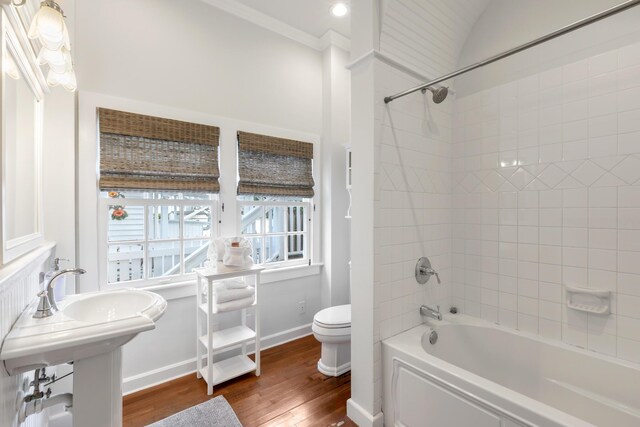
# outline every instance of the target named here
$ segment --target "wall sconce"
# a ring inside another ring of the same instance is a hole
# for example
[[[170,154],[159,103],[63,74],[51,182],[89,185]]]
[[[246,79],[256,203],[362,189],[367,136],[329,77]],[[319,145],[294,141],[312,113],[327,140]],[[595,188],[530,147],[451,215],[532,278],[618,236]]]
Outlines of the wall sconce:
[[[37,58],[39,65],[49,65],[49,71],[47,75],[47,84],[53,87],[61,85],[67,90],[72,92],[77,89],[77,83],[70,52],[70,42],[68,30],[64,18],[64,13],[60,6],[53,0],[43,0],[40,4],[40,8],[33,18],[28,33],[29,39],[38,39],[42,46]],[[12,0],[15,6],[25,5],[26,0]]]

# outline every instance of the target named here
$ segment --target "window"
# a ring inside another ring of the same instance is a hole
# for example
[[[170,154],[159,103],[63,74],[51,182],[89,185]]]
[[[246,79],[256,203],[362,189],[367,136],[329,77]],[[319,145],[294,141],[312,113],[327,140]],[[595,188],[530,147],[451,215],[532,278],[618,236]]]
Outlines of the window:
[[[217,235],[217,201],[214,196],[203,193],[184,193],[128,191],[102,192],[100,202],[102,241],[100,246],[105,249],[103,277],[108,285],[124,284],[130,286],[138,283],[148,285],[154,282],[163,283],[183,280],[185,275],[192,273],[193,269],[204,265],[211,236]]]
[[[217,235],[216,210],[217,206],[215,193],[219,191],[218,145],[219,131],[217,127],[106,109],[98,107],[98,118],[100,145],[100,176],[99,185],[101,192],[99,216],[100,224],[100,280],[102,285],[126,285],[162,283],[182,280],[196,268],[204,264],[211,235]]]
[[[267,266],[275,266],[308,264],[310,259],[309,228],[311,203],[309,200],[266,197],[245,196],[239,198],[240,226],[240,234],[251,241],[253,249],[253,258],[255,263]]]
[[[238,170],[239,174],[238,199],[240,218],[240,233],[252,241],[254,262],[268,266],[299,264],[309,263],[311,204],[311,199],[314,195],[314,182],[312,174],[313,145],[305,142],[243,132],[238,132]]]

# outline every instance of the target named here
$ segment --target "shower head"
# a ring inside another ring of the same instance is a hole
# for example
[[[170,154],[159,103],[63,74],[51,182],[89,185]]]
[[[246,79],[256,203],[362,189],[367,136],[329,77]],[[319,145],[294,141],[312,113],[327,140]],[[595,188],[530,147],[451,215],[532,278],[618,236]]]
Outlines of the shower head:
[[[443,86],[441,87],[435,88],[435,89],[431,87],[423,88],[422,91],[423,95],[428,90],[433,94],[432,99],[434,103],[438,104],[444,101],[446,98],[448,94],[448,88]]]

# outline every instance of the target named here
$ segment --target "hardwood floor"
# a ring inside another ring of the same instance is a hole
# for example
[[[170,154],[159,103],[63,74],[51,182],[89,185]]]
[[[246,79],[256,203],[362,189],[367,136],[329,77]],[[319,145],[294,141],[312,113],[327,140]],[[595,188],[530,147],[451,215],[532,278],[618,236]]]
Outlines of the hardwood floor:
[[[279,426],[336,426],[345,427],[356,426],[346,415],[346,401],[350,396],[350,372],[336,378],[323,376],[316,369],[321,347],[312,335],[262,352],[262,372],[260,378],[250,373],[215,387],[213,396],[207,396],[205,380],[196,378],[196,373],[123,397],[123,421],[125,427],[144,426],[219,395],[223,395],[235,411],[244,427]]]

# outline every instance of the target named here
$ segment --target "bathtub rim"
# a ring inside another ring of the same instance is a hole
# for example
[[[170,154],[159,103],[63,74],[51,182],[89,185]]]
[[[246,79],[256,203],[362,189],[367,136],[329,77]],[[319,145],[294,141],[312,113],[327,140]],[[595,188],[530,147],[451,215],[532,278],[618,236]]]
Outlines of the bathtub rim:
[[[589,422],[483,377],[437,357],[424,350],[422,346],[422,337],[424,333],[441,325],[467,325],[497,329],[509,334],[518,335],[542,343],[633,369],[640,370],[640,364],[623,360],[522,331],[515,330],[462,314],[445,314],[443,321],[427,320],[422,324],[382,341],[383,387],[383,397],[387,396],[387,390],[391,388],[394,367],[397,361],[415,369],[421,370],[453,387],[465,390],[469,387],[468,392],[482,401],[493,402],[507,414],[526,413],[526,418],[538,423],[551,419],[559,425],[589,427],[596,427]],[[393,403],[383,398],[383,409],[393,409]],[[406,355],[409,359],[402,359]]]

